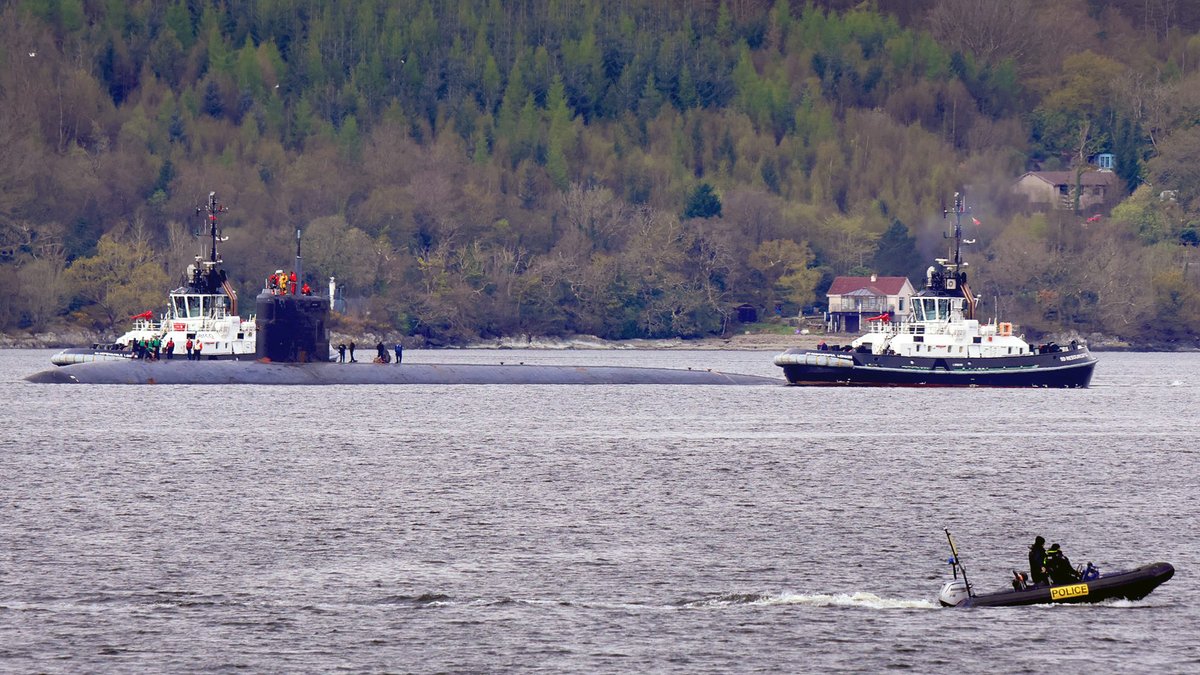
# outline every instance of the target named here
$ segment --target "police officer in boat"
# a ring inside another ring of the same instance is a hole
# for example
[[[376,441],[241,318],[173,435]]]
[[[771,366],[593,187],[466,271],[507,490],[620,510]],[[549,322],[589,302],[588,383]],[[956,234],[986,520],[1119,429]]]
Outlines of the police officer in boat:
[[[1045,541],[1043,537],[1039,535],[1035,539],[1034,543],[1030,548],[1028,556],[1029,566],[1032,581],[1034,585],[1044,584],[1048,582],[1048,577],[1046,569],[1046,551],[1044,547]]]
[[[1045,566],[1051,582],[1055,584],[1062,584],[1079,582],[1079,576],[1071,565],[1069,560],[1062,551],[1058,543],[1054,543],[1047,552]]]

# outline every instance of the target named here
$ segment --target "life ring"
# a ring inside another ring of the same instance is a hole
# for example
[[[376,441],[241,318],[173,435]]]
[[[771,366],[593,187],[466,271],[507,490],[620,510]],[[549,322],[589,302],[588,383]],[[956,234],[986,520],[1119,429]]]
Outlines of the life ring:
[[[1003,322],[998,324],[998,334],[1002,336],[1010,336],[1012,333],[1012,324],[1008,322]]]

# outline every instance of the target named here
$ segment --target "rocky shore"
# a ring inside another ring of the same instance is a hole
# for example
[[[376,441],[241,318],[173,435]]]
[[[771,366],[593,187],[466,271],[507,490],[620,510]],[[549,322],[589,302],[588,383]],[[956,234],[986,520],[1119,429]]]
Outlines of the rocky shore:
[[[40,349],[61,348],[77,346],[84,346],[106,341],[100,334],[90,331],[79,329],[47,330],[40,333],[0,333],[0,349]]]
[[[605,340],[592,336],[578,336],[571,338],[507,338],[464,345],[464,348],[487,349],[638,349],[661,350],[769,350],[780,351],[794,347],[814,348],[826,336],[810,335],[740,334],[724,338],[678,339],[637,339],[614,341]],[[846,336],[847,343],[852,336]]]

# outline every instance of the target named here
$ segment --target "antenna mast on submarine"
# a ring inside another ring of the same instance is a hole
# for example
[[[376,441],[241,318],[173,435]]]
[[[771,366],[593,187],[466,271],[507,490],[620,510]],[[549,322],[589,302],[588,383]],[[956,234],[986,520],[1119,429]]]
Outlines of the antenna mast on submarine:
[[[301,242],[302,232],[300,228],[297,228],[296,233],[296,253],[294,265],[294,272],[297,284],[303,284],[303,268],[301,250]]]

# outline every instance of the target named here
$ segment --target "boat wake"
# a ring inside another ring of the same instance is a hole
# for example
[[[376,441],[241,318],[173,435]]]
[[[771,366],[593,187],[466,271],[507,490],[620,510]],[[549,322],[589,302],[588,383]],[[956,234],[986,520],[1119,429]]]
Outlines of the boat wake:
[[[416,595],[393,595],[362,601],[366,604],[409,606],[417,609],[463,606],[499,607],[516,605],[531,607],[575,607],[587,609],[634,611],[669,611],[683,609],[729,608],[751,606],[765,607],[794,605],[814,607],[844,607],[885,610],[896,609],[937,609],[937,603],[930,600],[884,598],[869,592],[830,594],[802,594],[783,592],[776,594],[750,593],[730,593],[714,594],[692,600],[683,600],[665,605],[643,602],[589,600],[558,598],[519,598],[504,596],[490,598],[480,597],[453,597],[440,593],[427,593]]]
[[[685,602],[681,606],[688,608],[699,608],[741,605],[761,605],[765,606],[784,605],[797,605],[817,607],[851,607],[871,609],[936,609],[939,605],[929,600],[922,600],[883,598],[872,593],[864,592],[833,594],[799,594],[787,592],[773,595],[763,594],[723,594]]]

